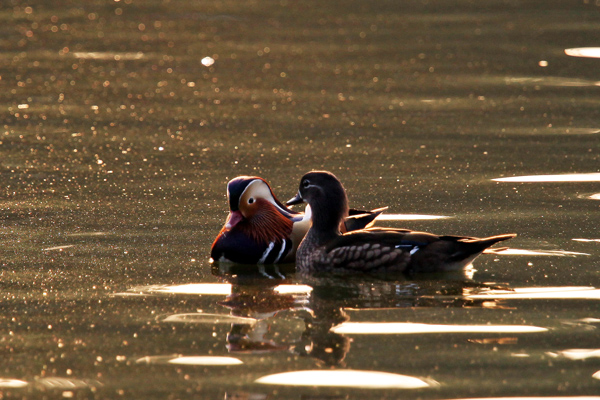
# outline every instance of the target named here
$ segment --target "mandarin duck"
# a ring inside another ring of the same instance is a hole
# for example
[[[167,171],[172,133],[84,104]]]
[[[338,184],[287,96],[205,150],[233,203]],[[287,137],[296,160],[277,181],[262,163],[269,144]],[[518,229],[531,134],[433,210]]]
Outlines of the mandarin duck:
[[[438,272],[462,269],[470,265],[472,261],[488,247],[498,242],[513,238],[516,234],[506,234],[482,238],[455,236],[440,236],[430,233],[390,228],[369,228],[346,233],[340,232],[339,225],[348,208],[347,196],[344,188],[335,175],[324,171],[313,171],[304,175],[300,182],[298,194],[286,204],[290,205],[307,202],[312,211],[312,225],[300,245],[296,254],[296,266],[299,271],[312,273],[321,271],[346,273],[351,272]]]
[[[233,179],[227,184],[227,193],[230,211],[225,224],[212,244],[211,253],[211,260],[218,262],[230,262],[242,264],[261,264],[294,263],[296,250],[311,225],[309,206],[304,213],[295,211],[285,206],[277,199],[268,183],[260,177],[248,176],[241,176]],[[376,217],[382,213],[385,208],[368,211],[351,210],[344,215],[338,228],[342,231],[361,229],[372,225]]]

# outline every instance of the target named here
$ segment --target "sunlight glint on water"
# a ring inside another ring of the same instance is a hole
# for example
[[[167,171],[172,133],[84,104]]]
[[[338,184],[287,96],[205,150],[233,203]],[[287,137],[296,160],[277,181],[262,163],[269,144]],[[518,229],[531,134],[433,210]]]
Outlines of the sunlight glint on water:
[[[379,322],[375,323],[359,322],[354,323],[348,322],[332,328],[333,332],[341,334],[415,334],[438,333],[536,333],[548,331],[542,327],[511,325],[513,326],[499,325],[447,325],[429,324],[407,323],[391,323]]]
[[[430,387],[434,387],[438,384],[432,381],[430,382],[414,377],[383,372],[369,371],[345,370],[337,370],[333,371],[321,370],[307,371],[309,370],[282,373],[263,377],[256,380],[257,383],[273,385],[310,386],[323,386],[376,389],[390,388],[403,389],[421,389]]]
[[[600,58],[600,47],[586,47],[582,48],[575,48],[565,49],[565,54],[574,57],[596,58]]]
[[[600,182],[600,173],[582,173],[580,174],[571,174],[549,175],[539,175],[519,176],[500,178],[496,178],[492,180],[502,182]]]

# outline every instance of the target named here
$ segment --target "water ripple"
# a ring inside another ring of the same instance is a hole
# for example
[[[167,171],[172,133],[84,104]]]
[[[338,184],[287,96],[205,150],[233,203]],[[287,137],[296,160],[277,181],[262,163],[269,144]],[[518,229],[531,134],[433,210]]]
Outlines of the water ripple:
[[[408,214],[383,214],[377,217],[377,221],[383,221],[406,220],[428,220],[441,219],[452,218],[448,216],[434,215]]]
[[[500,248],[496,249],[492,248],[493,249],[487,249],[483,252],[486,254],[490,254],[518,256],[557,256],[561,257],[568,256],[573,257],[581,255],[589,256],[591,254],[585,253],[568,251],[558,250],[534,250],[511,248]]]
[[[126,53],[110,52],[74,52],[73,55],[76,58],[83,59],[106,60],[113,60],[117,61],[124,60],[139,60],[145,57],[144,53],[140,52],[130,52]]]

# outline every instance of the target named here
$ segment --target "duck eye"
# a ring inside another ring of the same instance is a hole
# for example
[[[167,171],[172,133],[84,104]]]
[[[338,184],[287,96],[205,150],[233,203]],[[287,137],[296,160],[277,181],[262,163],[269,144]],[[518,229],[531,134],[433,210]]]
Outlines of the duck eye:
[[[248,204],[253,204],[255,200],[254,198],[249,198],[248,200]]]
[[[310,184],[311,183],[307,180],[304,180],[302,183],[303,188],[307,188]]]

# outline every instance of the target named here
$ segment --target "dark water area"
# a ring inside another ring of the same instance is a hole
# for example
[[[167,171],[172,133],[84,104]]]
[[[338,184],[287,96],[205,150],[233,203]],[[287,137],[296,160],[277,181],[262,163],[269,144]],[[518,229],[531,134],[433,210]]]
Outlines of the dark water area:
[[[600,124],[600,9],[594,1],[317,1],[20,1],[2,1],[0,22],[0,398],[65,398],[426,399],[597,396],[600,392],[600,235],[598,231]],[[378,226],[404,227],[438,233],[483,236],[513,232],[519,235],[505,244],[510,249],[481,255],[464,274],[408,277],[315,277],[296,275],[293,265],[261,268],[210,264],[209,250],[227,215],[226,182],[237,175],[258,175],[268,180],[282,201],[294,196],[301,175],[312,168],[332,171],[344,182],[353,208],[390,207]]]

